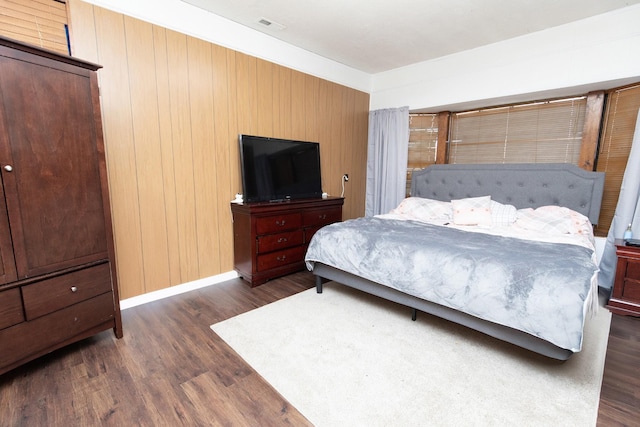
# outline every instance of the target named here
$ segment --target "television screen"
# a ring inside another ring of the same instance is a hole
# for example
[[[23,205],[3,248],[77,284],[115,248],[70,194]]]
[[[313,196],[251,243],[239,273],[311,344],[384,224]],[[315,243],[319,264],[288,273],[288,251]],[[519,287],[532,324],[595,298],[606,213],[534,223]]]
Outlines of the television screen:
[[[319,143],[245,135],[240,135],[240,152],[243,192],[243,202],[282,201],[306,198],[322,198]]]

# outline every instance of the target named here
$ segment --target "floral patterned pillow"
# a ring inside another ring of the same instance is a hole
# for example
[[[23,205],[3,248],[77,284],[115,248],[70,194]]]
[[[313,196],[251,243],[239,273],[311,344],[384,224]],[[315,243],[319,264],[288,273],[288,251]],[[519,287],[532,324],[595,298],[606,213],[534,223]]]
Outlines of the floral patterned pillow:
[[[591,223],[587,217],[577,212],[565,207],[555,206],[544,206],[534,209],[529,208],[518,210],[517,215],[516,225],[529,230],[538,231],[554,234],[581,234],[590,235],[593,233]]]
[[[492,226],[491,204],[491,200],[490,196],[483,196],[481,197],[477,197],[453,200],[451,201],[453,214],[453,222],[457,225],[471,225]]]
[[[403,215],[413,219],[424,221],[433,220],[450,220],[451,216],[451,203],[424,198],[416,197],[410,197],[403,200],[397,208],[393,209],[390,213]]]

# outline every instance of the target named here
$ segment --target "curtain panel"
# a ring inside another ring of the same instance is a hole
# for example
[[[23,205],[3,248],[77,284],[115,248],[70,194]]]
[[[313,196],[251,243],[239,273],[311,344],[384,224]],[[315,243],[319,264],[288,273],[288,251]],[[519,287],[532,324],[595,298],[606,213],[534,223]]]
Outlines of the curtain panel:
[[[617,260],[615,247],[614,243],[615,239],[622,239],[627,226],[631,223],[634,238],[640,238],[640,110],[637,116],[633,139],[626,167],[624,173],[618,201],[608,234],[600,263],[599,286],[608,289],[612,288],[615,276]]]
[[[398,205],[405,198],[409,132],[409,106],[399,108],[377,110],[369,112],[368,146],[365,216],[373,216],[378,214],[387,213]]]

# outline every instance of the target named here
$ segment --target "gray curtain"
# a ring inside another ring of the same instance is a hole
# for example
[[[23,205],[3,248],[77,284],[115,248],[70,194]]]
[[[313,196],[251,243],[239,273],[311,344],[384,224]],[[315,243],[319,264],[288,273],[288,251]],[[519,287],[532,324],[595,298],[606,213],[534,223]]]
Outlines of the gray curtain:
[[[409,107],[403,107],[395,109],[383,109],[369,112],[368,148],[365,215],[370,216],[387,213],[402,201],[406,193],[406,180],[409,132]]]
[[[632,223],[633,238],[640,238],[640,111],[639,111],[630,152],[623,179],[616,209],[607,238],[600,263],[600,270],[598,280],[599,286],[608,289],[612,288],[614,280],[617,260],[615,252],[614,239],[621,239],[628,225]]]

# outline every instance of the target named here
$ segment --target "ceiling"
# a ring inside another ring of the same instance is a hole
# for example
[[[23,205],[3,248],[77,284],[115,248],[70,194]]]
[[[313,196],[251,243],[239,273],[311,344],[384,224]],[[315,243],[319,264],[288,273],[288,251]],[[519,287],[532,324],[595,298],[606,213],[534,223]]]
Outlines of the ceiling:
[[[382,0],[181,0],[233,21],[274,37],[290,44],[367,73],[373,74],[440,57],[583,19],[640,2],[639,0]],[[264,25],[260,20],[267,20],[272,25]]]

